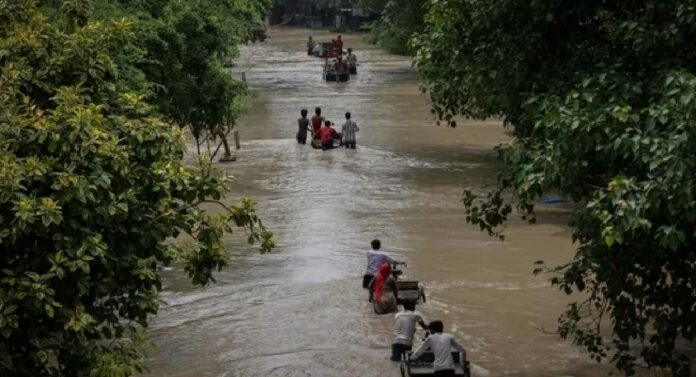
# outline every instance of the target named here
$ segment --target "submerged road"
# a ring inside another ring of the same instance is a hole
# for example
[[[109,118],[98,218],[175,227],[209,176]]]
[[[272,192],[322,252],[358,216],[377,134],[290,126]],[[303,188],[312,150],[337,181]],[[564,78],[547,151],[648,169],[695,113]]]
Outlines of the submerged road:
[[[456,129],[437,127],[429,112],[428,99],[418,91],[418,80],[407,58],[390,55],[361,43],[359,35],[345,35],[346,47],[354,47],[360,61],[359,74],[346,84],[322,82],[322,60],[307,56],[304,47],[309,31],[294,29],[272,29],[270,42],[244,47],[234,71],[244,73],[256,95],[241,123],[242,150],[237,153],[238,161],[223,166],[238,178],[234,188],[234,196],[248,195],[258,200],[260,215],[277,236],[278,248],[272,255],[259,255],[236,238],[229,238],[233,254],[229,267],[218,275],[218,283],[204,289],[192,289],[180,267],[167,272],[163,308],[149,331],[159,347],[151,356],[150,368],[152,376],[399,376],[398,365],[388,361],[393,317],[374,315],[360,286],[370,239],[381,238],[384,250],[409,263],[405,276],[424,282],[430,301],[419,308],[427,320],[443,319],[447,331],[453,332],[467,348],[477,376],[603,376],[610,368],[592,363],[578,348],[538,329],[552,329],[569,298],[549,287],[545,278],[532,276],[533,262],[540,259],[553,266],[571,258],[573,251],[563,209],[547,209],[540,215],[540,224],[531,226],[516,220],[508,226],[506,243],[490,238],[465,223],[460,199],[463,188],[492,182],[499,168],[491,147],[507,139],[499,122],[461,122]],[[357,150],[322,151],[295,144],[294,136],[300,109],[321,106],[329,119],[340,125],[345,111],[351,111],[360,128]],[[316,41],[330,39],[329,33],[314,33]]]

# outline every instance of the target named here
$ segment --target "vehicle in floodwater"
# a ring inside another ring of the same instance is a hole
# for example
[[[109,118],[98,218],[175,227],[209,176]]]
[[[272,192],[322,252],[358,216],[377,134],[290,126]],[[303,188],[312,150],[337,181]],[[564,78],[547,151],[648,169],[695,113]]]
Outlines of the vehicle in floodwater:
[[[333,47],[333,43],[329,42],[319,42],[314,44],[314,46],[311,52],[313,56],[321,58],[326,58],[329,52]]]
[[[318,42],[314,44],[311,50],[308,51],[308,54],[319,58],[327,58],[331,50],[335,49],[333,42]],[[348,50],[344,49],[340,52],[342,56],[347,55],[347,51]]]
[[[397,296],[397,304],[402,305],[410,303],[415,305],[425,303],[426,299],[425,288],[423,284],[416,280],[400,280],[399,277],[403,275],[403,271],[399,269],[394,265],[391,270],[391,273],[396,282]],[[372,294],[371,290],[368,294],[369,302],[373,302],[372,298]]]
[[[338,138],[333,139],[333,148],[338,148],[342,146],[342,136],[339,132],[338,134]],[[311,146],[315,149],[323,149],[322,147],[322,143],[321,139],[312,139],[311,144]]]
[[[433,367],[434,355],[432,352],[426,352],[416,359],[411,359],[411,354],[410,351],[400,365],[401,377],[431,377],[436,375]],[[454,376],[459,377],[470,377],[470,366],[469,362],[465,360],[462,354],[458,352],[452,352],[452,356],[455,366],[455,372]]]
[[[330,72],[325,70],[324,74],[324,78],[326,81],[345,82],[349,81],[350,75],[349,73],[342,73]]]
[[[418,281],[403,281],[397,280],[396,284],[398,295],[397,300],[397,304],[402,305],[409,303],[418,304],[425,303],[426,299],[424,286]]]
[[[345,69],[339,65],[342,63],[336,63],[328,58],[325,63],[323,73],[323,77],[326,81],[345,82],[349,81],[350,77],[349,70]]]

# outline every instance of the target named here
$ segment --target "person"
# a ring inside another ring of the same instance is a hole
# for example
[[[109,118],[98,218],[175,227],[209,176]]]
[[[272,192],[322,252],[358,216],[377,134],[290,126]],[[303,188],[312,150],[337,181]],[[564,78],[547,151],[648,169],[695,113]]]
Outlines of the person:
[[[340,57],[339,57],[335,65],[336,69],[335,70],[337,77],[337,81],[342,81],[341,77],[343,77],[345,72],[343,70],[343,64]]]
[[[298,129],[296,137],[298,144],[306,144],[307,134],[309,126],[309,120],[307,117],[307,113],[308,113],[306,109],[301,109],[301,118],[298,119]]]
[[[412,350],[413,339],[416,329],[416,324],[420,325],[426,332],[428,328],[420,314],[415,311],[415,303],[409,302],[403,305],[404,310],[395,315],[395,319],[394,340],[392,344],[392,350],[391,361],[401,361],[406,352]]]
[[[371,241],[372,249],[367,252],[367,267],[363,279],[363,288],[367,289],[369,284],[377,273],[381,265],[386,262],[392,265],[406,265],[406,263],[392,258],[381,251],[381,242],[378,238]]]
[[[370,283],[368,287],[373,293],[373,307],[376,314],[386,314],[396,312],[397,308],[397,304],[398,294],[395,280],[391,273],[391,264],[387,263],[383,263],[380,267],[379,271]]]
[[[340,35],[338,35],[337,39],[333,41],[338,54],[342,54],[343,49],[343,45],[342,36]]]
[[[309,36],[308,39],[307,43],[307,47],[308,55],[312,55],[315,45],[315,43],[312,36]]]
[[[323,127],[320,130],[320,135],[322,147],[322,150],[325,150],[333,148],[334,139],[338,138],[338,134],[332,126],[331,128],[331,122],[328,120],[326,120]]]
[[[324,123],[324,117],[321,115],[322,111],[320,107],[316,107],[315,110],[315,114],[316,115],[311,118],[311,122],[313,139],[320,139],[320,129],[322,126],[323,121]]]
[[[343,73],[347,75],[351,72],[350,71],[349,64],[347,60],[343,59],[342,64],[342,73]]]
[[[443,333],[444,326],[441,321],[433,321],[428,326],[431,333],[412,355],[410,359],[414,360],[418,359],[426,350],[430,349],[434,355],[433,367],[435,372],[435,376],[455,376],[455,365],[451,353],[452,347],[463,354],[462,365],[466,360],[466,352],[463,346],[456,341],[452,334]]]
[[[336,56],[336,51],[335,47],[336,43],[335,39],[332,39],[331,42],[330,46],[327,51],[326,56],[328,59],[337,57]]]
[[[346,121],[341,128],[342,139],[343,145],[347,148],[356,149],[356,137],[355,133],[359,131],[359,128],[356,123],[351,120],[351,113],[347,111],[345,115]]]
[[[332,77],[329,77],[335,74],[335,67],[334,60],[332,59],[327,59],[325,62],[325,79],[328,80],[332,79]]]
[[[357,72],[357,57],[352,52],[352,48],[348,48],[348,54],[346,58],[346,62],[347,61],[349,65],[349,69],[351,74],[356,74]]]

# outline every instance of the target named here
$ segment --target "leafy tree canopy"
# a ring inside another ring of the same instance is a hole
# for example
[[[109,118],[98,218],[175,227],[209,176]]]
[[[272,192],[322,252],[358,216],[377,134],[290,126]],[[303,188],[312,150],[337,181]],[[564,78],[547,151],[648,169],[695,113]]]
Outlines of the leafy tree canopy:
[[[199,205],[220,199],[227,193],[230,179],[201,159],[193,168],[181,161],[186,147],[181,131],[161,119],[140,93],[124,90],[113,52],[127,50],[134,41],[133,26],[129,21],[103,22],[90,20],[78,2],[64,2],[65,21],[60,27],[38,12],[34,0],[19,0],[0,4],[0,255],[0,376],[128,376],[143,369],[145,339],[142,331],[158,308],[157,293],[161,289],[160,266],[179,259],[195,284],[204,285],[213,280],[212,272],[226,265],[228,257],[222,238],[235,227],[246,229],[249,242],[260,242],[262,251],[272,248],[271,238],[255,214],[253,201],[246,199],[215,216],[204,212]]]
[[[377,44],[381,47],[392,53],[406,55],[414,53],[414,51],[409,44],[409,41],[414,35],[423,31],[425,25],[424,18],[428,8],[428,1],[424,0],[361,0],[360,5],[366,9],[381,15],[380,19],[372,23],[370,30],[366,38],[368,42]]]
[[[237,54],[236,46],[250,39],[254,29],[262,25],[266,12],[272,4],[272,0],[227,0],[223,1],[207,0],[186,1],[182,0],[169,0],[162,15],[148,9],[152,18],[141,18],[143,26],[139,33],[140,46],[144,53],[143,63],[139,65],[149,81],[155,84],[154,103],[162,113],[177,124],[190,127],[199,144],[203,138],[224,134],[223,130],[234,123],[241,110],[238,104],[248,94],[245,83],[235,80],[224,66]]]
[[[507,169],[497,189],[482,198],[469,190],[464,199],[469,221],[497,236],[512,209],[502,191],[510,190],[518,209],[527,219],[534,220],[534,200],[549,192],[562,193],[579,204],[572,222],[578,250],[572,262],[554,269],[552,283],[567,293],[584,292],[587,300],[571,304],[559,320],[559,334],[586,348],[598,361],[608,357],[621,372],[631,376],[637,366],[670,368],[675,376],[690,376],[689,358],[678,350],[679,341],[693,342],[696,335],[696,196],[696,75],[696,2],[671,0],[635,1],[575,1],[452,0],[432,2],[424,33],[414,41],[416,64],[433,101],[434,112],[448,120],[457,114],[477,118],[502,117],[517,138],[498,149]],[[612,331],[602,332],[606,321]]]
[[[64,13],[58,10],[68,7],[79,9],[88,16],[104,21],[125,19],[133,23],[134,43],[128,48],[111,52],[120,72],[119,83],[128,89],[148,93],[148,99],[164,117],[183,127],[189,127],[200,144],[209,138],[224,136],[241,112],[243,102],[247,95],[246,84],[233,78],[225,67],[237,54],[237,46],[250,40],[255,30],[262,26],[266,13],[272,4],[272,0],[95,0],[69,0],[63,1],[45,0],[43,9],[60,23],[65,23]]]

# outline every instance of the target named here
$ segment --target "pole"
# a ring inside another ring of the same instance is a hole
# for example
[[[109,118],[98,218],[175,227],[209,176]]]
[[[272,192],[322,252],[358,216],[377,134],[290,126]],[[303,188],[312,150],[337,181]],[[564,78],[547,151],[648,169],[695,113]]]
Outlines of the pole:
[[[238,150],[241,148],[240,141],[239,133],[237,129],[236,128],[233,132],[233,133],[235,144],[236,149]]]

